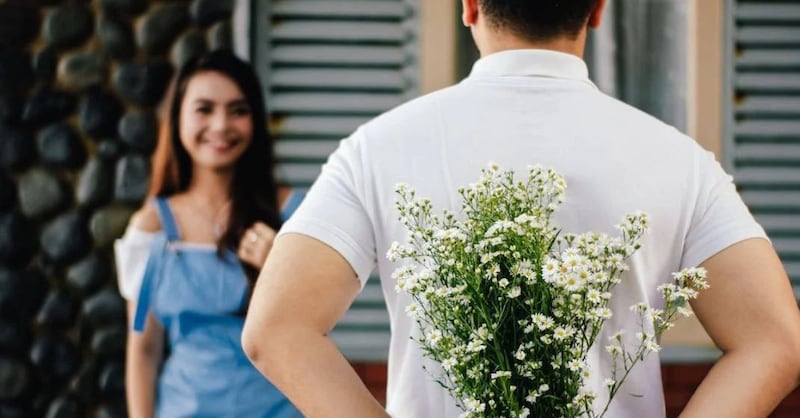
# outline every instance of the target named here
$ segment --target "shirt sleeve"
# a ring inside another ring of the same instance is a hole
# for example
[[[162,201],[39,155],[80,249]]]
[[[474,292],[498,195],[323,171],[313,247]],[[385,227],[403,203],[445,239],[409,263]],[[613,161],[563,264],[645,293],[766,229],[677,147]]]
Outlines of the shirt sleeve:
[[[114,243],[114,250],[117,270],[118,286],[120,294],[128,301],[136,301],[138,297],[143,280],[145,268],[150,254],[151,245],[156,233],[147,232],[131,227],[129,227],[123,236]]]
[[[725,172],[710,152],[703,152],[699,164],[699,193],[684,247],[681,268],[695,267],[701,264],[709,258],[728,247],[741,241],[753,238],[767,238],[765,231],[754,218],[737,191],[732,177]]]
[[[359,141],[363,140],[363,130],[358,130],[350,137],[342,141],[339,147],[329,158],[316,182],[309,190],[300,206],[283,226],[278,235],[289,233],[297,233],[309,236],[324,243],[336,251],[348,262],[359,278],[362,288],[376,264],[375,240],[373,226],[364,203],[366,178],[360,152]]]

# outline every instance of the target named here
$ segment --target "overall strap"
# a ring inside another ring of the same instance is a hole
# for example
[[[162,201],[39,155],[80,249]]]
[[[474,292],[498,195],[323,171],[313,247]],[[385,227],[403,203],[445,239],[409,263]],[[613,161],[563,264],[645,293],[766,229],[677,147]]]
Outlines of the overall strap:
[[[179,234],[176,221],[166,198],[164,197],[157,197],[155,201],[161,226],[165,233],[168,241],[179,241]]]
[[[140,333],[144,330],[152,299],[152,295],[157,268],[158,260],[163,252],[166,243],[162,238],[158,238],[152,244],[145,269],[139,295],[137,301],[133,324],[133,330]]]
[[[299,206],[303,200],[306,194],[306,189],[293,189],[281,212],[281,218],[282,222],[286,222]]]

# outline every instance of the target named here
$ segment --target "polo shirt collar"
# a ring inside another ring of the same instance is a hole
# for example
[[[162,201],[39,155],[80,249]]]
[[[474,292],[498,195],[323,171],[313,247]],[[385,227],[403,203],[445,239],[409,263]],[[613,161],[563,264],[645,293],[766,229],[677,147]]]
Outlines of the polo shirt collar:
[[[584,61],[575,55],[550,50],[536,49],[521,49],[497,52],[480,59],[475,63],[469,76],[470,79],[491,77],[518,76],[529,76],[565,79],[586,82],[594,86],[589,77],[588,67]]]

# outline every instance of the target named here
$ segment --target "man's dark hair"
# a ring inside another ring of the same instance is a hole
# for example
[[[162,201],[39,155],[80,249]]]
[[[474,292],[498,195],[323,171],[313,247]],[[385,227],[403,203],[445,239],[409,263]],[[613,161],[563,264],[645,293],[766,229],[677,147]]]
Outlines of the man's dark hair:
[[[586,24],[590,15],[598,0],[479,0],[481,9],[491,24],[500,29],[508,30],[518,36],[529,41],[547,41],[563,36],[576,37]]]

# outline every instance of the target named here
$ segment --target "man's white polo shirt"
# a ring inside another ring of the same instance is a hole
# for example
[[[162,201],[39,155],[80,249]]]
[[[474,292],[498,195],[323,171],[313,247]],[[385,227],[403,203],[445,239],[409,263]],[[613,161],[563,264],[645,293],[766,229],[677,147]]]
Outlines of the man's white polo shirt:
[[[469,77],[460,84],[411,101],[367,123],[340,144],[296,213],[280,231],[307,234],[330,245],[348,261],[363,283],[377,265],[392,325],[387,401],[387,411],[397,418],[452,418],[461,414],[451,397],[422,369],[427,362],[410,337],[419,331],[404,312],[409,297],[395,292],[391,272],[397,267],[383,256],[393,241],[405,242],[406,234],[394,208],[394,186],[401,182],[411,185],[420,196],[429,197],[436,209],[459,210],[457,187],[477,181],[481,169],[491,161],[522,174],[535,163],[552,167],[567,178],[566,202],[554,217],[565,232],[616,232],[613,226],[627,213],[642,209],[650,215],[651,225],[642,249],[629,260],[631,270],[615,289],[610,308],[615,312],[589,359],[595,373],[594,383],[599,389],[610,365],[603,349],[606,337],[622,327],[635,334],[639,326],[627,307],[642,300],[656,307],[664,306],[655,288],[671,278],[670,273],[700,263],[731,244],[753,237],[765,237],[736,192],[731,178],[722,170],[712,154],[703,150],[690,138],[642,112],[601,93],[589,79],[585,63],[575,56],[545,50],[517,50],[493,54],[478,61]],[[658,355],[652,355],[632,372],[606,416],[617,418],[659,417],[665,415]]]

